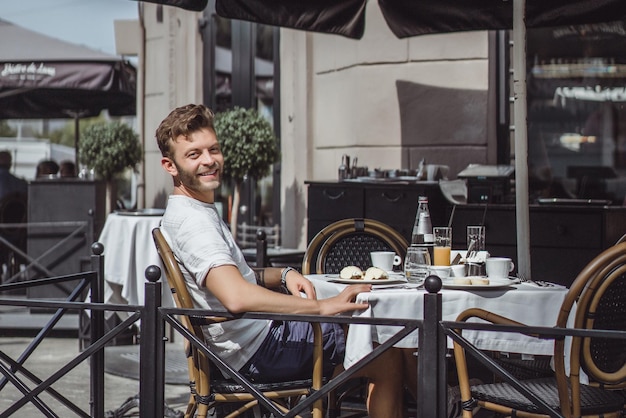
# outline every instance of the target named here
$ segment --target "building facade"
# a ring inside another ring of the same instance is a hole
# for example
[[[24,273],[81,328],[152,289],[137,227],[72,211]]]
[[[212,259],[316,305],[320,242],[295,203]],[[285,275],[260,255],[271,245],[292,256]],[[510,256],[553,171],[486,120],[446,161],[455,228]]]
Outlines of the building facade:
[[[401,40],[396,38],[387,27],[375,2],[368,2],[366,31],[362,40],[353,40],[333,35],[316,34],[286,29],[280,29],[280,120],[281,163],[280,168],[280,206],[283,246],[305,248],[306,241],[307,180],[336,180],[338,167],[344,154],[350,155],[357,165],[370,169],[416,169],[420,162],[449,165],[452,178],[469,163],[496,164],[494,121],[490,119],[495,102],[492,91],[493,73],[489,58],[493,42],[489,32],[478,32],[424,36]],[[141,15],[143,46],[140,58],[141,100],[139,122],[145,150],[143,173],[146,207],[162,207],[171,187],[170,180],[160,167],[160,155],[154,140],[154,132],[161,119],[174,107],[188,103],[203,101],[203,51],[202,26],[208,24],[205,15],[176,8],[144,3]]]

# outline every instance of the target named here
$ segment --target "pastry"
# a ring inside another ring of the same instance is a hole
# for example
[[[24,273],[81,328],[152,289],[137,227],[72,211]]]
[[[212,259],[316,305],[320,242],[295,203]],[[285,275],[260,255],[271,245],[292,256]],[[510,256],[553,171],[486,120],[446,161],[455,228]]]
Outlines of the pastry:
[[[365,280],[381,280],[389,278],[387,272],[377,267],[371,267],[366,270],[364,277]]]
[[[490,282],[488,278],[479,277],[475,277],[471,279],[471,284],[474,285],[489,285]]]
[[[453,280],[453,284],[462,285],[470,285],[472,284],[472,280],[468,278],[464,277],[455,277]]]
[[[363,279],[363,272],[359,267],[355,266],[348,266],[343,268],[340,272],[340,278],[343,279]]]

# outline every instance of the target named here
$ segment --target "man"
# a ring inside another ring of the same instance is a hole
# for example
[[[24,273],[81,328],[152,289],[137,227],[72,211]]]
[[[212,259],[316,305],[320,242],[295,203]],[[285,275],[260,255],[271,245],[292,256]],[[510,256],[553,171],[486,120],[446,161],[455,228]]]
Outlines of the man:
[[[163,233],[178,260],[197,308],[231,311],[237,313],[254,311],[292,314],[331,315],[367,308],[367,304],[354,302],[356,294],[372,289],[369,285],[347,286],[343,292],[332,298],[317,300],[313,284],[294,269],[266,268],[260,276],[259,285],[255,274],[245,261],[226,224],[221,220],[214,204],[215,191],[221,184],[224,160],[213,125],[213,113],[203,105],[187,105],[174,110],[162,121],[155,134],[162,154],[161,165],[173,178],[174,190],[169,200],[162,222]],[[256,381],[281,380],[304,378],[311,374],[312,344],[311,324],[300,322],[266,321],[240,319],[210,326],[205,329],[205,339],[222,358],[245,375]],[[380,357],[362,370],[362,375],[370,378],[368,406],[370,417],[398,418],[402,416],[403,375],[409,366],[416,370],[416,365],[404,366],[409,356],[399,350],[388,350]],[[336,324],[323,324],[325,374],[329,374],[342,363],[345,345],[343,330]],[[278,288],[283,283],[292,295],[283,294],[268,289]]]
[[[20,194],[26,197],[27,193],[27,182],[24,180],[13,175],[10,171],[12,164],[12,156],[10,152],[4,150],[0,152],[0,200],[6,196],[13,194]]]

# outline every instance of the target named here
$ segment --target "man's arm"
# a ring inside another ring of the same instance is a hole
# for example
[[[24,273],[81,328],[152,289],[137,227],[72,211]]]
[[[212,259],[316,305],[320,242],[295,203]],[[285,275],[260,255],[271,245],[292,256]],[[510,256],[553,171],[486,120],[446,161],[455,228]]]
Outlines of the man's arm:
[[[296,295],[302,292],[306,294],[307,298],[312,299],[316,299],[315,289],[308,279],[301,275],[297,270],[288,267],[280,268],[268,267],[270,268],[254,269],[257,277],[257,283],[262,286],[269,289],[276,289],[283,284],[292,294]]]
[[[303,277],[296,271],[289,271],[286,278],[287,286],[294,295],[287,295],[272,291],[252,283],[247,282],[236,267],[232,265],[224,265],[210,270],[205,280],[204,284],[207,288],[224,306],[227,310],[234,313],[251,312],[266,312],[321,315],[334,315],[338,313],[355,310],[365,309],[369,305],[361,303],[354,303],[357,294],[371,290],[371,285],[354,285],[348,286],[338,295],[332,298],[321,300],[300,297],[299,292],[304,290],[300,287],[312,286],[310,282]],[[271,280],[277,280],[280,284],[280,274],[282,270],[277,268],[278,277],[274,276]],[[277,272],[269,272],[274,275]]]
[[[257,282],[259,285],[269,289],[274,289],[278,288],[281,284],[281,274],[284,268],[268,267],[263,268],[253,268],[257,277]]]

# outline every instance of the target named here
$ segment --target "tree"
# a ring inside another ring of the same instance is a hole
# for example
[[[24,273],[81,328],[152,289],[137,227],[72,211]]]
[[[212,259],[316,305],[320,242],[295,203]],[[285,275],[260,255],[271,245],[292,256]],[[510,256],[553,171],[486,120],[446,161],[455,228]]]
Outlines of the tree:
[[[135,169],[142,158],[142,150],[138,135],[127,125],[117,122],[107,122],[91,125],[86,129],[80,139],[79,152],[79,161],[92,169],[107,182],[107,211],[113,210],[116,199],[113,188],[115,176],[128,168]]]
[[[269,122],[265,119],[254,109],[245,109],[237,107],[216,114],[214,122],[216,132],[225,159],[224,178],[234,181],[233,206],[231,220],[231,230],[236,239],[237,215],[239,210],[241,186],[246,176],[258,179],[269,175],[272,164],[278,160],[279,154],[277,143],[277,139]]]

